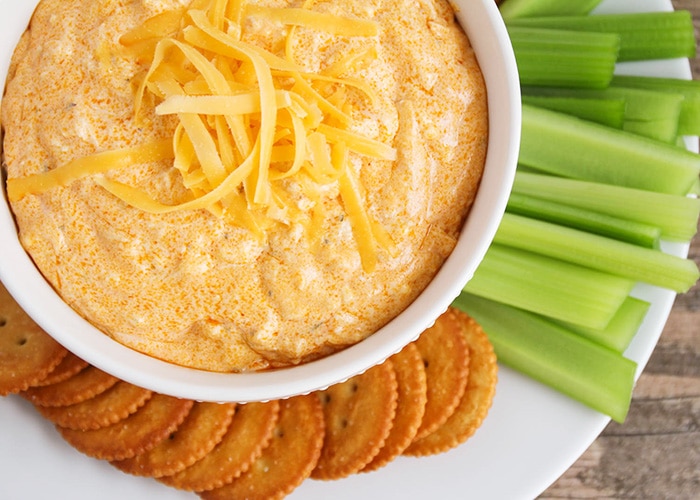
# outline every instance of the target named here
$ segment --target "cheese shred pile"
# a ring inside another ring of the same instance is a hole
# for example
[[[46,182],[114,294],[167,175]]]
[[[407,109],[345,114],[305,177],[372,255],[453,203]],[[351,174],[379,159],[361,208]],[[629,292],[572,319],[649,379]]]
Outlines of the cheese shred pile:
[[[187,8],[165,11],[120,37],[120,43],[137,61],[149,67],[136,91],[135,116],[138,121],[147,102],[155,102],[155,114],[176,116],[177,122],[172,139],[81,157],[50,171],[7,180],[8,196],[12,201],[90,176],[103,188],[133,207],[151,213],[202,209],[249,230],[262,239],[273,224],[302,223],[311,239],[320,237],[324,214],[323,185],[336,183],[366,273],[377,266],[377,249],[394,250],[390,236],[368,212],[362,184],[355,169],[349,166],[350,153],[393,162],[397,153],[391,146],[352,131],[352,106],[346,96],[351,89],[373,102],[377,97],[364,81],[342,76],[377,58],[375,46],[351,52],[316,73],[308,72],[295,61],[293,46],[297,26],[341,37],[376,37],[379,29],[374,21],[342,17],[313,10],[313,0],[308,0],[299,8],[275,8],[249,4],[242,0],[196,0]],[[163,204],[141,189],[109,178],[106,174],[112,170],[152,161],[170,161],[179,172],[189,197],[175,205]],[[247,18],[260,18],[286,26],[286,44],[278,55],[242,40],[243,25]],[[283,186],[292,177],[313,207],[305,213]]]

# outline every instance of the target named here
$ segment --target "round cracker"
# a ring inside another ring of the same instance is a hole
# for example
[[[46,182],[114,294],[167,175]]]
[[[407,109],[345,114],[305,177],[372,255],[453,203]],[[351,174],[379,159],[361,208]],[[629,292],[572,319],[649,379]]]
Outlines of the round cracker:
[[[398,389],[398,396],[396,413],[391,430],[384,444],[372,461],[363,468],[362,472],[374,471],[384,466],[402,453],[413,441],[421,424],[427,399],[427,383],[423,360],[417,347],[412,343],[390,358],[396,373]]]
[[[360,471],[374,458],[383,445],[391,429],[396,409],[398,394],[396,375],[391,361],[387,361],[371,368],[364,373],[317,393],[323,405],[325,428],[325,436],[320,458],[311,476],[315,479],[330,480],[342,478]]]
[[[77,374],[88,366],[88,362],[69,352],[63,359],[55,369],[50,372],[47,376],[32,386],[41,387],[62,382]]]
[[[453,412],[459,403],[467,384],[469,368],[469,351],[462,332],[460,321],[448,310],[439,317],[433,326],[425,330],[415,342],[424,362],[426,374],[427,388],[427,400],[421,425],[418,430],[415,439],[419,439],[432,432],[443,424]]]
[[[30,318],[11,296],[0,282],[0,396],[4,396],[22,391],[37,383],[48,375],[61,361],[69,352],[45,332]]]
[[[115,385],[119,379],[93,366],[88,366],[73,376],[59,383],[38,387],[31,387],[20,394],[35,405],[53,407],[74,405],[92,398],[104,392]]]
[[[123,381],[119,381],[113,387],[94,397],[74,405],[53,407],[36,405],[37,410],[46,418],[61,427],[81,431],[94,430],[115,424],[138,410],[152,396],[152,392]]]
[[[403,454],[415,456],[423,456],[441,453],[462,444],[473,435],[476,430],[480,427],[490,408],[494,397],[497,380],[497,362],[493,347],[484,331],[472,318],[458,310],[452,311],[462,326],[462,331],[471,352],[471,356],[468,385],[457,408],[447,421],[435,431],[427,436],[412,443]]]
[[[58,430],[65,440],[75,448],[90,457],[112,461],[129,458],[153,448],[161,441],[169,436],[181,423],[185,418],[193,405],[193,401],[173,397],[160,394],[154,394],[143,407],[128,417],[113,425],[95,430],[83,431],[68,429],[57,426]]]
[[[271,442],[246,472],[227,485],[201,494],[202,498],[209,500],[244,498],[248,500],[274,500],[283,498],[290,493],[308,477],[318,461],[323,443],[324,429],[323,412],[320,401],[315,394],[304,396],[298,396],[280,402],[280,416],[273,432]]]
[[[168,438],[163,440],[154,448],[146,452],[124,460],[111,462],[115,467],[127,473],[140,476],[148,476],[156,478],[168,475],[172,475],[192,465],[203,458],[220,442],[227,430],[232,420],[236,405],[232,403],[221,404],[217,403],[197,402],[181,425]]]
[[[173,475],[157,478],[165,484],[180,489],[199,492],[215,489],[229,483],[246,471],[269,443],[279,414],[279,401],[272,401],[264,403],[249,403],[238,405],[232,421],[226,433],[217,446],[202,459],[185,469]]]

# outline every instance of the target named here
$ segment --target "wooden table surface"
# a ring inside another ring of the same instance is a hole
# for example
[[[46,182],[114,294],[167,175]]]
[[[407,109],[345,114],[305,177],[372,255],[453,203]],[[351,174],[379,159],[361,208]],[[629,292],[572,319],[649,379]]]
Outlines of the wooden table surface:
[[[659,342],[636,386],[629,414],[624,424],[610,423],[582,457],[561,477],[541,495],[540,499],[556,499],[561,498],[592,499],[700,499],[700,283],[688,292],[678,297]],[[700,39],[700,0],[673,0],[674,8],[692,11],[697,39]],[[690,255],[700,266],[700,236],[696,235],[691,245]],[[691,61],[694,79],[700,80],[700,55]]]

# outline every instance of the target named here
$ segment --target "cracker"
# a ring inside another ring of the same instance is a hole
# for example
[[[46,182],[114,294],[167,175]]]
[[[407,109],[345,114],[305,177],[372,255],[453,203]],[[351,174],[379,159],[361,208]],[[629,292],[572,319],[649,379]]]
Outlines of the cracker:
[[[185,418],[193,405],[193,401],[182,399],[160,394],[154,394],[143,407],[128,417],[113,425],[95,430],[81,431],[57,427],[64,439],[75,448],[90,457],[112,461],[129,458],[153,448],[161,441],[169,436],[181,423]]]
[[[318,461],[323,443],[324,429],[323,412],[320,401],[315,394],[304,396],[298,396],[280,402],[280,416],[273,433],[271,442],[246,472],[227,485],[201,494],[205,500],[223,500],[243,498],[250,500],[270,500],[281,499],[290,493],[308,477]]]
[[[61,361],[69,352],[45,332],[30,318],[11,296],[0,282],[0,396],[23,391],[37,383],[49,374]]]
[[[228,430],[219,444],[208,454],[202,459],[191,466],[173,475],[161,477],[157,479],[165,484],[180,489],[199,492],[211,490],[229,483],[246,471],[269,443],[279,414],[279,401],[272,401],[265,403],[250,403],[238,405],[234,416]]]
[[[48,375],[37,383],[32,385],[37,387],[41,387],[62,382],[75,375],[87,367],[88,362],[69,352],[63,359],[55,369],[51,371]]]
[[[425,365],[427,386],[427,401],[422,422],[416,435],[416,440],[432,432],[445,422],[456,408],[464,392],[467,382],[469,367],[469,351],[461,330],[461,324],[452,313],[448,310],[439,317],[433,326],[425,330],[415,342],[421,354]]]
[[[138,410],[152,396],[152,392],[123,381],[119,381],[113,387],[94,397],[73,405],[52,407],[36,405],[37,410],[46,418],[57,425],[65,428],[84,431],[97,429],[115,424]]]
[[[414,439],[421,424],[427,399],[427,384],[423,360],[417,347],[412,343],[390,358],[396,373],[398,389],[398,396],[396,413],[391,430],[384,444],[372,461],[363,468],[361,472],[367,472],[379,469],[391,461],[408,447]]]
[[[20,394],[35,405],[53,407],[74,405],[95,397],[115,385],[119,379],[93,366],[89,366],[68,379],[58,383],[40,387],[31,387]]]
[[[111,462],[115,467],[127,473],[140,476],[160,477],[175,474],[192,465],[203,458],[220,442],[227,430],[232,420],[236,405],[232,403],[221,404],[217,403],[197,402],[181,425],[166,439],[162,441],[154,448],[146,452],[124,460]]]
[[[359,471],[373,459],[383,445],[391,429],[396,409],[398,394],[396,375],[391,362],[387,361],[341,383],[337,384],[317,393],[323,405],[325,428],[325,436],[320,458],[311,476],[315,479],[330,480],[342,478]]]
[[[483,330],[473,319],[460,311],[455,310],[451,313],[457,318],[462,326],[462,331],[471,352],[471,357],[468,384],[463,396],[456,410],[445,423],[432,433],[412,443],[403,454],[415,456],[425,456],[444,452],[461,444],[471,437],[481,425],[491,406],[495,392],[497,380],[497,362],[493,347]]]

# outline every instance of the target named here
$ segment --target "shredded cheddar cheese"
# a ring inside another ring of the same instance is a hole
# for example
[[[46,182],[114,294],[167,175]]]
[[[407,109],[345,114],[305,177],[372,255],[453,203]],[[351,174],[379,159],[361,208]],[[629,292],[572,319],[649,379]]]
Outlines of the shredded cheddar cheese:
[[[372,21],[343,18],[328,14],[313,11],[306,8],[274,8],[249,4],[245,6],[246,15],[258,16],[290,25],[306,27],[340,36],[375,36],[379,33],[376,23]]]
[[[339,195],[349,218],[364,270],[370,272],[376,267],[378,247],[392,250],[392,239],[369,214],[360,179],[347,158],[350,153],[388,161],[396,160],[395,148],[352,131],[352,107],[347,99],[349,89],[355,89],[373,102],[377,99],[369,85],[357,79],[344,79],[341,75],[378,57],[374,47],[344,57],[322,73],[308,72],[295,61],[292,41],[298,27],[344,37],[376,37],[379,28],[374,21],[342,17],[312,10],[313,2],[308,0],[301,8],[272,8],[231,0],[196,0],[189,8],[166,11],[151,18],[119,38],[128,54],[150,65],[136,92],[134,112],[138,121],[144,111],[147,93],[154,94],[156,115],[174,115],[179,123],[169,144],[148,144],[127,150],[109,151],[78,159],[54,170],[8,181],[8,194],[13,201],[92,175],[96,183],[131,206],[150,213],[202,209],[250,229],[264,238],[264,228],[276,223],[302,222],[312,236],[318,233],[323,200],[311,184],[339,183]],[[110,171],[136,162],[171,160],[190,196],[173,206],[160,203],[143,191],[109,178]],[[289,26],[283,57],[240,40],[247,18],[261,18]],[[298,178],[307,198],[315,201],[317,207],[310,212],[300,211],[278,182],[291,177]]]
[[[35,194],[44,192],[58,186],[65,186],[76,180],[89,176],[129,166],[133,164],[169,159],[173,157],[171,141],[159,141],[161,142],[148,143],[132,148],[115,151],[107,151],[90,156],[78,158],[58,168],[42,173],[16,178],[8,179],[7,184],[8,197],[10,201],[17,201],[29,194]]]

